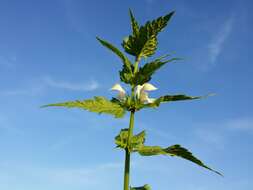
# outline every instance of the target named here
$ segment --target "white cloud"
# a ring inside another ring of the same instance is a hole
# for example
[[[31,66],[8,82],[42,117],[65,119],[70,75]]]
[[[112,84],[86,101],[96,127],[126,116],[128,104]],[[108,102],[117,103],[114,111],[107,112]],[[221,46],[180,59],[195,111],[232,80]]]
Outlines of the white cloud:
[[[91,80],[84,83],[72,83],[65,81],[59,81],[53,79],[53,78],[46,76],[48,77],[44,77],[43,80],[46,85],[50,87],[59,88],[68,90],[77,91],[91,91],[96,90],[99,86],[98,82],[94,80]]]
[[[41,79],[36,81],[35,84],[31,85],[29,86],[31,87],[26,87],[15,89],[10,89],[2,90],[0,91],[0,95],[7,96],[35,96],[40,95],[46,91],[49,87],[53,88],[57,88],[66,90],[75,91],[93,91],[99,88],[99,84],[98,82],[94,80],[90,80],[84,83],[72,83],[65,81],[57,81],[55,80],[51,77],[44,77]]]
[[[43,91],[43,87],[42,86],[39,86],[35,87],[19,89],[13,89],[0,91],[0,95],[9,96],[35,96],[39,94]]]
[[[214,145],[216,148],[223,149],[227,143],[232,137],[233,139],[233,135],[238,133],[239,132],[246,134],[253,134],[253,117],[239,117],[237,118],[233,118],[219,122],[219,121],[212,123],[208,123],[196,124],[194,125],[198,127],[194,130],[194,135],[198,138],[196,139],[200,141],[207,144]]]
[[[223,25],[219,30],[217,34],[211,42],[209,43],[208,48],[209,61],[211,65],[215,64],[215,63],[217,59],[221,53],[224,47],[224,44],[225,42],[228,38],[233,28],[233,18],[229,18],[229,19],[225,21]]]
[[[233,30],[235,20],[233,16],[230,16],[228,19],[222,22],[221,27],[217,27],[217,30],[209,29],[209,33],[210,31],[212,32],[210,40],[199,46],[195,49],[193,51],[193,55],[190,55],[190,57],[193,57],[192,61],[198,68],[199,69],[203,71],[207,71],[211,69],[215,66],[216,66],[219,58],[223,52],[225,43],[227,42]],[[215,24],[219,26],[219,23]]]
[[[239,118],[233,119],[227,122],[225,126],[229,129],[235,130],[246,131],[252,131],[253,133],[253,118],[247,117],[249,118],[245,117],[243,118]]]

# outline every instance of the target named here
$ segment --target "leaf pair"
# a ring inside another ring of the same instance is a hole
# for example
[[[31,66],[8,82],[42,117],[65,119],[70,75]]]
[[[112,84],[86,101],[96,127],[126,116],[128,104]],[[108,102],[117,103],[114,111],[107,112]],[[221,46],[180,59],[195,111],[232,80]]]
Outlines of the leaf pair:
[[[124,149],[128,147],[128,149],[132,151],[136,150],[141,147],[142,147],[145,141],[145,131],[140,132],[139,134],[135,135],[131,138],[130,145],[127,145],[128,139],[128,128],[124,128],[126,129],[121,129],[120,133],[115,137],[115,143],[117,146],[117,148],[121,148]]]
[[[119,134],[115,138],[115,144],[120,148],[124,149],[128,148],[131,152],[138,152],[140,155],[145,156],[164,155],[181,157],[182,158],[192,162],[198,165],[216,173],[220,175],[223,175],[217,171],[214,170],[207,166],[190,152],[185,148],[184,148],[177,144],[175,145],[170,146],[166,148],[163,148],[159,146],[146,146],[144,145],[145,141],[145,131],[143,131],[138,134],[133,136],[130,141],[130,145],[127,144],[128,138],[128,129],[122,129]]]
[[[177,101],[184,100],[190,100],[202,98],[203,97],[197,96],[193,96],[195,97],[183,95],[167,95],[159,98],[153,103],[147,104],[143,104],[138,101],[134,106],[130,101],[130,103],[127,101],[131,100],[128,98],[125,100],[126,102],[122,102],[115,98],[112,98],[112,100],[108,100],[107,98],[100,96],[95,96],[94,99],[78,100],[74,101],[70,101],[59,103],[49,104],[41,107],[58,107],[75,108],[79,108],[87,110],[91,112],[108,114],[112,115],[116,118],[121,118],[125,115],[125,111],[130,108],[132,109],[139,110],[143,108],[153,107],[157,107],[163,102]]]

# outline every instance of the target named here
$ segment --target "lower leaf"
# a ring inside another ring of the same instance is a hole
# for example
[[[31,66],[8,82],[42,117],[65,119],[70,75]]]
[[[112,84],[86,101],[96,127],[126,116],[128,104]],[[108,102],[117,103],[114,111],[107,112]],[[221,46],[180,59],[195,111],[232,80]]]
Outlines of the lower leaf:
[[[130,190],[151,190],[151,187],[147,184],[143,185],[145,186],[135,187],[130,187]]]
[[[138,150],[139,154],[143,156],[163,155],[177,156],[192,162],[198,165],[214,172],[222,176],[223,175],[219,172],[215,170],[214,170],[207,166],[201,161],[197,158],[190,152],[185,148],[184,148],[179,145],[174,145],[166,148],[162,148],[159,146],[144,146],[139,149]]]
[[[145,131],[142,131],[136,135],[132,136],[130,146],[129,144],[129,148],[131,151],[135,151],[142,147],[145,141]],[[126,129],[121,129],[120,133],[115,137],[115,143],[117,146],[117,147],[125,149],[128,145],[127,146],[128,136],[128,128],[124,128]]]

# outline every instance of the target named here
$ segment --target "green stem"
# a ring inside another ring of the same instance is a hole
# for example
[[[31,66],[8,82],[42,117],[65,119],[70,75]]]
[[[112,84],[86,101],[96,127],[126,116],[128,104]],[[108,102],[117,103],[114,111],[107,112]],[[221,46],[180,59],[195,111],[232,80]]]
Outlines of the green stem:
[[[136,57],[134,67],[134,75],[138,70],[138,66],[140,59],[139,57]]]
[[[127,190],[129,190],[129,185],[130,169],[130,153],[127,148],[126,150],[125,148],[125,164],[124,179],[124,188],[122,189]]]
[[[135,111],[134,109],[131,111],[130,120],[128,131],[128,135],[127,146],[125,149],[125,160],[124,177],[124,185],[123,190],[129,190],[130,172],[130,161],[131,151],[130,147],[131,143],[131,139],[133,134],[134,122],[134,115]],[[138,64],[140,60],[139,61],[139,57],[136,57],[136,59],[134,67],[134,75],[138,70]],[[131,91],[131,101],[135,101],[135,95],[134,90],[135,86],[133,84]]]
[[[127,148],[125,150],[125,163],[124,180],[124,189],[122,190],[129,190],[129,186],[130,170],[130,160],[131,150],[128,148],[130,148],[130,144],[133,133],[134,121],[134,111],[131,111],[129,127],[128,132],[128,140],[127,144],[128,144]]]

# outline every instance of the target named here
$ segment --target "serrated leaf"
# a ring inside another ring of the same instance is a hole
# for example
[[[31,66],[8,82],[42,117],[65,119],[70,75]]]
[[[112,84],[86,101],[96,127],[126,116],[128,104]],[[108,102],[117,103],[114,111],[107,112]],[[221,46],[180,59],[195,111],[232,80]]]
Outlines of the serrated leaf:
[[[145,186],[135,187],[130,187],[130,190],[151,190],[151,187],[147,184],[143,185]]]
[[[170,19],[174,13],[175,12],[172,12],[167,15],[162,17],[160,17],[150,22],[149,20],[145,25],[140,27],[139,30],[138,35],[130,35],[126,38],[123,41],[122,45],[126,52],[138,58],[144,57],[148,57],[154,54],[157,46],[157,35],[167,24]]]
[[[202,98],[202,96],[191,96],[179,94],[180,95],[166,95],[159,98],[155,101],[156,104],[160,104],[162,102],[179,101],[186,100],[193,100]]]
[[[177,95],[168,95],[162,96],[157,99],[152,103],[146,104],[142,106],[145,107],[158,107],[160,104],[165,102],[166,103],[174,101],[178,101],[191,100],[200,99],[208,96],[209,95],[205,96],[188,96],[183,94],[179,94]]]
[[[116,118],[120,118],[124,116],[125,112],[124,108],[123,108],[118,104],[105,98],[106,97],[99,96],[95,96],[94,99],[90,99],[84,100],[78,101],[80,100],[65,102],[61,103],[49,104],[41,107],[58,107],[75,108],[79,108],[87,110],[91,112],[99,113],[100,114],[102,113],[114,115]]]
[[[137,22],[130,8],[129,11],[129,12],[131,20],[131,24],[133,36],[137,36],[139,33],[139,27]]]
[[[133,79],[133,75],[131,71],[135,70],[134,69],[134,66],[131,65],[132,68],[130,72],[129,69],[125,66],[127,65],[123,65],[122,68],[122,69],[123,70],[119,71],[120,79],[121,81],[127,84],[132,84]]]
[[[132,136],[131,141],[129,148],[130,150],[134,151],[143,146],[143,145],[145,141],[145,131],[142,131],[136,135]],[[128,136],[128,128],[124,128],[126,129],[121,129],[120,133],[115,137],[115,143],[117,146],[117,147],[125,149],[128,145],[127,146]]]
[[[135,151],[136,150],[141,147],[142,147],[145,142],[145,138],[146,134],[145,131],[143,131],[139,133],[138,134],[133,136],[131,140],[131,146],[130,148]]]
[[[169,55],[164,55],[166,56],[163,56],[154,60],[154,61],[147,63],[142,67],[140,67],[138,72],[135,75],[133,79],[133,83],[136,85],[141,85],[151,80],[152,75],[160,68],[164,65],[169,62],[174,62],[172,61],[180,60],[180,58],[174,58],[167,60],[161,60],[168,56]]]
[[[220,175],[223,175],[219,172],[214,170],[207,166],[201,161],[197,158],[190,152],[186,149],[182,147],[179,145],[174,145],[166,148],[162,148],[159,146],[144,146],[140,148],[139,149],[138,151],[140,155],[145,156],[162,155],[177,156],[192,162],[198,165],[214,172]]]
[[[116,144],[118,148],[123,148],[124,150],[127,146],[128,136],[128,130],[126,127],[125,129],[121,129],[120,133],[115,137],[115,144]]]
[[[190,152],[185,148],[184,148],[179,145],[174,145],[169,147],[165,149],[164,150],[164,151],[172,156],[177,156],[183,158],[192,162],[207,169],[212,171],[222,176],[223,175],[219,172],[214,170],[207,166],[201,161],[197,158]]]
[[[158,44],[157,40],[156,35],[151,35],[147,40],[143,46],[143,47],[140,52],[139,57],[148,57],[154,54],[157,48],[157,42]]]
[[[110,43],[97,37],[97,39],[101,44],[109,49],[113,52],[121,59],[123,63],[126,67],[130,73],[132,73],[131,66],[132,65],[129,59],[118,49]]]
[[[164,29],[167,25],[169,21],[175,12],[173,11],[166,15],[158,18],[150,22],[147,22],[145,26],[149,28],[150,31],[148,32],[151,32],[155,34],[156,34],[162,31],[162,29]]]

